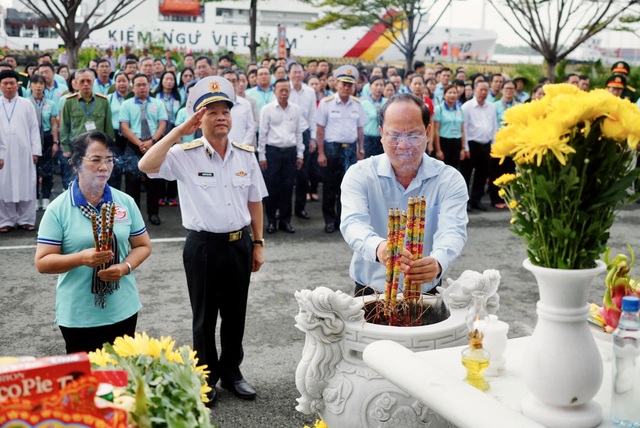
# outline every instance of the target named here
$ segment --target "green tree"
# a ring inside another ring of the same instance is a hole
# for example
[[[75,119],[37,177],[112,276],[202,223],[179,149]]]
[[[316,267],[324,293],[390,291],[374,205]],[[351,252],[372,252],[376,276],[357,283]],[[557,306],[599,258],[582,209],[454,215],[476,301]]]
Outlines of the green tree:
[[[94,0],[90,2],[79,0],[48,0],[44,1],[32,0],[19,0],[23,5],[38,15],[46,22],[53,26],[65,45],[69,60],[69,66],[73,68],[77,67],[78,59],[78,51],[84,41],[89,38],[91,33],[110,25],[130,12],[144,2],[144,0],[117,0],[113,1],[101,0]],[[77,17],[82,20],[78,26]]]
[[[332,24],[337,25],[344,29],[363,26],[368,27],[390,41],[404,55],[407,69],[412,69],[417,47],[428,35],[438,22],[453,0],[306,0],[302,0],[319,8],[330,10],[317,20],[307,24],[307,29],[317,29]],[[435,6],[442,3],[446,3],[445,7],[437,14],[434,10]],[[437,16],[431,23],[427,22],[429,16]]]
[[[529,46],[545,58],[548,77],[554,82],[556,65],[587,40],[611,25],[631,7],[640,4],[638,0],[488,0],[489,2],[512,30]]]

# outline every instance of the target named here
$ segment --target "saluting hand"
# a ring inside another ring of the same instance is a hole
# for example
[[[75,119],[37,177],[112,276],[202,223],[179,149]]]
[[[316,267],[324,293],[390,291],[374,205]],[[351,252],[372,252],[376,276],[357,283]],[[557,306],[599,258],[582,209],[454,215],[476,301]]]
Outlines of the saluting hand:
[[[101,265],[107,262],[112,259],[114,255],[112,251],[98,251],[94,248],[90,248],[81,252],[82,260],[82,265],[87,266],[93,268]]]
[[[202,122],[202,118],[206,112],[206,108],[201,108],[201,109],[188,118],[185,122],[181,124],[178,128],[182,136],[183,135],[190,135],[195,133],[200,127]]]

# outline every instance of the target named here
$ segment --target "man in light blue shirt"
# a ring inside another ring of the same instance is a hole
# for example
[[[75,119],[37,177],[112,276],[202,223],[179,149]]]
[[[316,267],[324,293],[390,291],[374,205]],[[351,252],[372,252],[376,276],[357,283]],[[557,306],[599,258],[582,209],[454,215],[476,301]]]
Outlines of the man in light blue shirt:
[[[466,225],[468,221],[466,209],[468,194],[464,179],[457,170],[425,155],[429,132],[429,112],[424,104],[411,94],[400,94],[391,98],[381,110],[380,130],[385,153],[356,163],[347,172],[342,183],[341,193],[342,213],[340,229],[346,242],[354,251],[350,269],[350,276],[356,283],[356,293],[383,292],[385,288],[386,241],[389,209],[393,208],[406,209],[410,197],[426,197],[424,243],[424,257],[414,260],[408,251],[404,250],[402,260],[402,273],[414,283],[422,284],[422,292],[428,292],[438,285],[443,274],[460,254],[466,241]]]

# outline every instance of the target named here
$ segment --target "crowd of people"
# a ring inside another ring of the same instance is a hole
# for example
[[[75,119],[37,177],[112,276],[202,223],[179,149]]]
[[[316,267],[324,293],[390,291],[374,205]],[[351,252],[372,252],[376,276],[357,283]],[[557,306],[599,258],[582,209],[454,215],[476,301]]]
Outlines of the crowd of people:
[[[489,152],[506,110],[517,104],[544,97],[544,79],[528,95],[524,77],[476,73],[468,76],[463,66],[453,70],[439,63],[430,68],[418,61],[411,72],[391,67],[332,66],[325,60],[309,60],[305,66],[291,58],[265,59],[239,70],[233,55],[221,55],[215,63],[210,57],[187,54],[177,61],[172,51],[157,59],[144,50],[138,57],[128,49],[116,59],[111,51],[78,70],[54,66],[48,53],[19,73],[15,56],[7,55],[0,62],[0,234],[18,228],[35,231],[37,209],[45,211],[39,226],[35,265],[40,273],[58,274],[55,316],[69,352],[90,351],[124,334],[134,334],[141,305],[133,272],[151,254],[151,242],[139,205],[144,184],[148,223],[160,226],[160,206],[180,206],[186,237],[183,259],[193,316],[194,349],[210,371],[211,403],[217,399],[216,382],[242,399],[255,399],[256,392],[239,371],[243,356],[242,342],[250,277],[265,262],[263,233],[295,233],[292,217],[309,220],[306,203],[321,199],[325,233],[333,233],[339,229],[354,253],[350,271],[356,294],[382,290],[385,280],[388,208],[406,206],[410,197],[426,197],[424,257],[415,258],[407,249],[401,255],[403,275],[426,293],[434,293],[448,267],[459,256],[466,241],[467,212],[488,210],[482,201],[487,192],[494,208],[508,208],[491,182],[501,174],[515,171],[514,163],[499,164]],[[606,88],[616,96],[634,98],[635,90],[626,84],[630,66],[620,61],[614,65]],[[55,164],[59,167],[64,192],[51,202]],[[565,81],[588,91],[589,78],[571,74]],[[218,354],[215,331],[219,315],[221,350]]]
[[[229,137],[234,141],[255,147],[270,195],[265,201],[267,221],[266,232],[270,234],[280,230],[295,234],[292,218],[309,219],[305,203],[321,200],[326,233],[333,233],[340,223],[340,183],[347,168],[358,160],[382,153],[377,115],[383,105],[395,94],[408,93],[422,99],[432,116],[427,154],[461,171],[469,188],[469,210],[488,210],[481,200],[488,189],[492,207],[503,209],[508,208],[491,183],[495,177],[514,170],[514,164],[499,165],[489,154],[494,135],[501,125],[504,112],[514,105],[543,97],[548,78],[541,78],[530,94],[524,89],[530,84],[525,77],[477,73],[468,76],[463,66],[452,69],[440,63],[429,66],[417,60],[413,70],[403,70],[393,66],[354,67],[349,65],[335,68],[325,59],[311,59],[304,65],[291,58],[268,58],[239,69],[232,52],[217,58],[187,54],[178,58],[176,53],[167,51],[162,58],[152,57],[146,47],[135,55],[127,45],[117,59],[110,48],[103,57],[92,59],[86,68],[71,71],[65,63],[67,57],[61,54],[56,67],[49,53],[40,54],[37,63],[24,63],[24,72],[19,72],[15,55],[7,54],[0,62],[0,71],[15,71],[16,94],[30,101],[36,112],[38,131],[18,129],[26,147],[31,144],[31,166],[21,154],[21,168],[10,167],[0,174],[0,188],[4,188],[0,213],[0,233],[6,233],[16,227],[35,231],[35,210],[46,210],[51,200],[54,170],[60,170],[62,185],[65,190],[75,175],[69,161],[71,142],[83,132],[102,131],[115,140],[114,153],[118,160],[108,184],[117,189],[123,188],[140,206],[141,190],[146,190],[147,220],[153,225],[161,225],[159,207],[179,205],[176,182],[149,178],[138,169],[137,162],[152,145],[187,118],[185,105],[190,88],[204,77],[218,75],[230,80],[237,94],[232,113],[234,125]],[[607,86],[611,93],[637,101],[635,90],[626,84],[630,66],[621,60],[614,65]],[[8,88],[3,102],[6,139],[17,130],[10,124],[14,110],[11,106],[12,88]],[[569,74],[564,81],[585,90],[590,90],[589,76]],[[0,162],[17,159],[15,151],[4,149],[0,146]],[[20,107],[16,112],[15,125],[32,112]],[[36,175],[35,195],[28,180],[34,168]],[[198,132],[182,137],[182,142],[188,142],[202,135]],[[324,183],[321,197],[317,194],[320,181]],[[33,129],[34,121],[25,119],[25,124]]]

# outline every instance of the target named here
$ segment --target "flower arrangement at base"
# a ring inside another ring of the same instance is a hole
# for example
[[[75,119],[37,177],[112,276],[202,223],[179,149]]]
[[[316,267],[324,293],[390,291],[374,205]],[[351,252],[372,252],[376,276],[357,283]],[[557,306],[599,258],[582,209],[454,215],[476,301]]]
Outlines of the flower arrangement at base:
[[[313,428],[328,428],[326,424],[321,420],[316,420],[314,425]],[[306,425],[302,428],[312,428],[308,426]]]
[[[144,333],[136,333],[133,338],[127,335],[116,338],[113,345],[105,344],[103,348],[89,354],[93,369],[113,369],[126,370],[128,374],[128,385],[124,391],[118,391],[115,395],[119,395],[113,402],[123,404],[128,411],[132,423],[141,428],[190,428],[197,427],[206,428],[211,427],[209,411],[204,403],[208,401],[207,394],[211,390],[206,381],[208,373],[205,366],[199,366],[195,351],[186,345],[174,350],[175,343],[170,337],[150,338]]]
[[[640,111],[635,104],[612,95],[605,90],[582,91],[570,84],[545,85],[545,95],[542,99],[512,107],[504,113],[504,125],[496,135],[491,156],[499,159],[512,158],[516,165],[517,173],[503,175],[493,182],[500,188],[499,195],[507,202],[512,213],[512,230],[524,239],[530,261],[537,266],[562,269],[592,269],[605,248],[616,212],[621,206],[634,200],[636,196],[627,192],[640,172],[633,168],[633,153],[640,140]]]
[[[602,329],[606,332],[611,333],[618,325],[621,314],[622,298],[630,295],[640,297],[640,279],[632,279],[630,272],[631,268],[635,262],[635,255],[632,247],[628,244],[628,249],[630,253],[630,258],[624,254],[618,254],[611,259],[610,252],[611,248],[607,248],[604,257],[604,261],[607,265],[607,275],[605,281],[606,288],[602,308],[595,304],[591,304],[589,318],[590,323]]]

